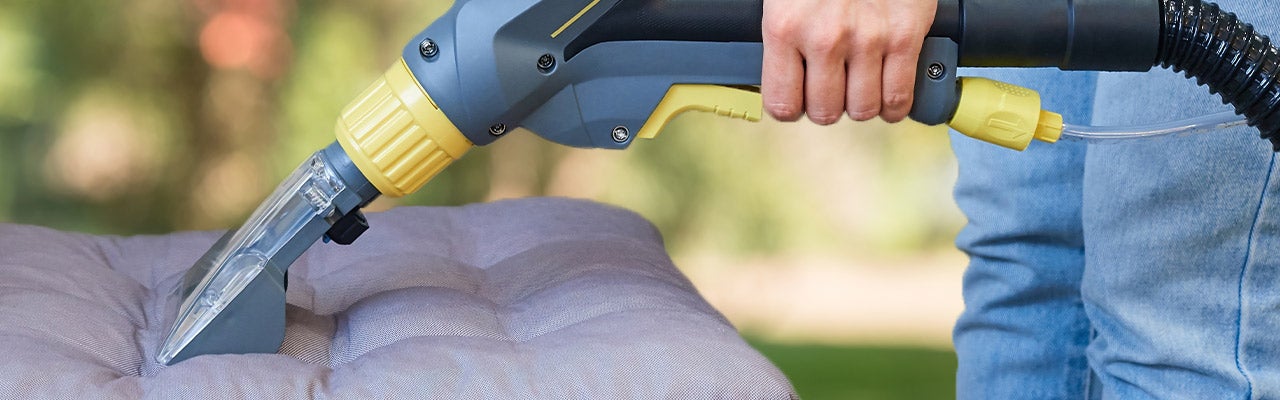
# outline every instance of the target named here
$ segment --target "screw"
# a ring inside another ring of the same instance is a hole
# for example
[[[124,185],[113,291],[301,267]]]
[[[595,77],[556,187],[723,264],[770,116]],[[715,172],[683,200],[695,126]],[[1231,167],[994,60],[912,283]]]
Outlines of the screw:
[[[946,71],[946,67],[940,63],[935,62],[928,66],[927,71],[928,77],[935,80],[940,79],[945,75]]]
[[[489,129],[489,133],[494,136],[501,136],[505,134],[507,130],[506,125],[502,123],[498,123],[493,125]]]
[[[620,143],[624,143],[630,138],[630,134],[628,128],[624,126],[618,126],[613,129],[612,134],[612,138],[615,142]]]
[[[438,55],[439,49],[438,45],[431,39],[427,38],[421,42],[419,48],[421,55],[425,58],[432,58]]]
[[[548,73],[552,71],[556,65],[556,58],[551,54],[544,54],[538,59],[537,64],[537,68],[540,72],[544,73]]]

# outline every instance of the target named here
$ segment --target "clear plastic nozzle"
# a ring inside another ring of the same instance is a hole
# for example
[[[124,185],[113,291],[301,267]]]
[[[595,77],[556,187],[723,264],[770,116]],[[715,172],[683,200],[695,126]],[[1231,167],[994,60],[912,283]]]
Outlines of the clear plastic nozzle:
[[[182,297],[175,323],[157,355],[157,362],[169,364],[274,260],[285,246],[298,245],[310,246],[318,237],[307,238],[300,234],[309,224],[331,218],[337,213],[333,199],[347,187],[321,153],[316,153],[287,178],[260,206],[243,226],[226,236],[203,256],[186,275],[174,294]],[[294,260],[285,260],[284,269]]]

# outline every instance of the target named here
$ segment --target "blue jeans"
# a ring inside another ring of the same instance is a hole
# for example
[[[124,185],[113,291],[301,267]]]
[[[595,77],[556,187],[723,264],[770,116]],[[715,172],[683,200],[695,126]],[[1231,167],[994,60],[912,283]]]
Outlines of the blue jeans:
[[[955,199],[970,220],[956,242],[972,259],[964,280],[965,311],[955,326],[954,339],[959,361],[957,394],[961,399],[1132,399],[1155,398],[1225,399],[1280,398],[1280,196],[1280,177],[1270,143],[1259,139],[1256,129],[1242,128],[1202,135],[1115,143],[1037,143],[1022,154],[954,135],[952,144],[961,164]],[[1227,110],[1216,97],[1174,72],[1158,69],[1146,74],[1067,73],[1047,70],[978,72],[983,75],[1039,89],[1048,108],[1062,111],[1069,122],[1115,125],[1160,121]],[[1261,0],[1226,0],[1219,3],[1256,24],[1263,33],[1280,34],[1280,13]]]

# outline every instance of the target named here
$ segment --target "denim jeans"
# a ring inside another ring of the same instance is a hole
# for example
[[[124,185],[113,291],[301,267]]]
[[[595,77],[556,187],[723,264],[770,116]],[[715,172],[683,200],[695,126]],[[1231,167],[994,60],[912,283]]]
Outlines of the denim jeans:
[[[1208,134],[1112,143],[1037,143],[1022,154],[953,135],[953,147],[961,165],[955,199],[970,221],[956,242],[972,259],[964,279],[965,311],[956,324],[954,340],[959,360],[956,391],[961,399],[1225,399],[1280,398],[1280,196],[1280,177],[1270,143],[1259,139],[1256,128],[1238,128]],[[1156,69],[1148,73],[1071,73],[1052,70],[974,70],[970,72],[1041,90],[1047,108],[1063,112],[1068,122],[1102,125],[1119,125],[1170,120],[1231,109],[1205,89],[1171,71]],[[1280,35],[1280,13],[1274,0],[1227,0],[1218,2],[1273,36]]]

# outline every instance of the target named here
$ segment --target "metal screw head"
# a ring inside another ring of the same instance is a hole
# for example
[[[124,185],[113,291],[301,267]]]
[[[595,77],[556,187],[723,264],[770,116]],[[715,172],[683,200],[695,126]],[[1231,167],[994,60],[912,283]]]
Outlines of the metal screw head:
[[[551,54],[544,54],[538,59],[537,64],[537,68],[540,72],[547,73],[551,72],[554,68],[557,62],[555,57]]]
[[[926,72],[929,78],[937,80],[942,78],[946,73],[946,67],[940,63],[935,62],[928,66]]]
[[[624,126],[618,126],[613,129],[611,136],[613,140],[618,143],[624,143],[630,138],[630,134],[628,128]]]
[[[507,130],[506,125],[502,123],[498,123],[493,125],[489,129],[489,133],[494,136],[501,136],[505,134]]]
[[[422,56],[426,58],[432,58],[438,55],[439,49],[438,45],[432,39],[428,38],[420,43],[419,49]]]

